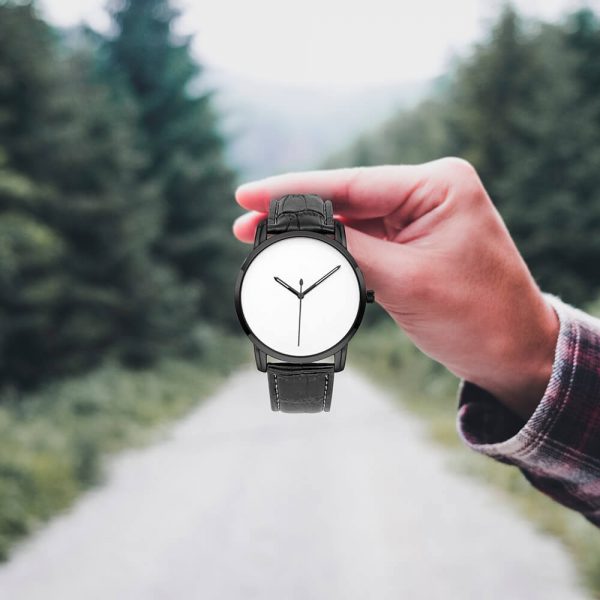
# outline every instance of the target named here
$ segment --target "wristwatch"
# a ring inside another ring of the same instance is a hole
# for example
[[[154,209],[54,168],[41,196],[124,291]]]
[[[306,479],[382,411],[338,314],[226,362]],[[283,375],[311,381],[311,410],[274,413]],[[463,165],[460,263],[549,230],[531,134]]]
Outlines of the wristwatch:
[[[333,218],[332,202],[313,194],[290,194],[270,202],[268,218],[258,224],[253,249],[242,265],[235,287],[235,307],[241,326],[253,344],[257,368],[267,373],[272,411],[297,413],[312,413],[330,410],[333,387],[334,373],[344,370],[348,343],[361,324],[366,304],[374,301],[374,291],[366,290],[362,272],[346,247],[344,224]],[[332,357],[334,361],[320,362]]]

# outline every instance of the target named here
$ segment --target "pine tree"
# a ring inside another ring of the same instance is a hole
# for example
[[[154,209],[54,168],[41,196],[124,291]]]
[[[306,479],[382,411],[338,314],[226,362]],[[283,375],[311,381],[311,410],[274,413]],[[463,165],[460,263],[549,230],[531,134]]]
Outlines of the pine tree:
[[[196,299],[193,288],[179,285],[173,273],[151,257],[151,249],[160,230],[161,209],[156,190],[149,184],[140,184],[140,173],[146,168],[146,159],[138,148],[135,110],[119,99],[94,75],[93,60],[84,48],[73,51],[61,47],[49,28],[39,19],[30,5],[0,5],[0,146],[6,155],[4,180],[17,175],[22,181],[31,182],[30,190],[19,195],[9,190],[0,201],[0,229],[9,248],[21,248],[25,262],[15,270],[20,281],[34,277],[38,280],[37,306],[12,303],[21,291],[7,285],[0,308],[3,322],[11,329],[23,311],[31,329],[3,338],[12,353],[12,365],[5,375],[16,378],[19,383],[33,383],[46,377],[91,367],[110,354],[136,364],[144,364],[184,340],[184,333],[190,328]],[[59,281],[47,287],[47,298],[41,294],[43,281],[56,273]],[[12,226],[22,238],[7,238]]]
[[[568,45],[577,52],[578,60],[576,68],[577,76],[584,91],[591,97],[597,96],[600,85],[600,42],[600,18],[590,8],[577,11],[567,20],[566,37]],[[597,109],[600,115],[600,105]]]
[[[234,319],[230,301],[233,278],[239,265],[240,251],[232,240],[230,229],[235,210],[232,200],[233,178],[223,159],[223,141],[218,129],[210,92],[197,93],[201,69],[191,56],[190,39],[177,36],[173,31],[178,14],[167,0],[128,0],[114,4],[112,12],[117,34],[105,43],[108,68],[116,80],[128,87],[138,104],[141,124],[151,156],[145,179],[158,182],[165,206],[164,226],[156,246],[157,254],[175,267],[183,280],[203,286],[199,312],[201,317],[227,324]]]
[[[47,360],[53,349],[52,331],[54,320],[66,291],[66,282],[61,271],[61,263],[65,253],[65,244],[59,233],[42,221],[41,207],[48,188],[35,181],[30,171],[33,140],[44,125],[42,116],[44,103],[55,75],[54,65],[46,59],[52,43],[50,31],[34,14],[31,5],[0,5],[0,304],[0,383],[34,383],[44,378],[52,369]]]
[[[100,351],[114,346],[117,353],[129,362],[145,364],[184,340],[186,331],[192,325],[194,289],[179,283],[170,269],[151,255],[151,249],[160,232],[161,208],[156,189],[147,184],[141,184],[139,174],[145,167],[145,158],[138,150],[134,108],[115,103],[108,88],[90,76],[91,58],[76,54],[70,60],[68,77],[56,101],[62,106],[62,114],[71,114],[73,138],[66,136],[67,129],[62,125],[61,153],[55,153],[47,165],[60,180],[62,197],[55,202],[48,202],[47,219],[63,232],[73,250],[68,266],[74,274],[77,283],[70,296],[71,301],[65,312],[64,330],[79,338],[81,329],[90,333],[90,339],[80,341],[87,348],[97,346]],[[50,143],[57,139],[54,134]]]
[[[511,150],[515,143],[526,143],[529,133],[529,123],[522,109],[531,105],[536,92],[536,85],[544,73],[526,24],[511,6],[506,5],[492,29],[489,39],[477,46],[471,57],[458,66],[448,95],[451,108],[448,112],[448,124],[451,147],[459,154],[476,165],[492,196],[496,196],[495,183],[509,167]]]
[[[32,181],[7,168],[5,153],[0,150],[0,383],[34,383],[48,375],[47,357],[52,345],[47,336],[53,325],[53,321],[67,290],[61,267],[65,249],[63,241],[58,233],[35,217],[28,209],[37,202],[40,192]]]
[[[594,109],[597,105],[597,90],[585,89],[580,72],[581,56],[566,43],[567,27],[524,22],[512,9],[506,8],[487,43],[479,47],[469,62],[459,70],[453,86],[450,114],[450,130],[456,153],[465,156],[474,162],[535,277],[543,288],[576,303],[588,302],[597,292],[600,285],[600,274],[597,269],[600,257],[593,224],[599,217],[597,164],[600,157],[600,136],[599,121],[594,122]]]

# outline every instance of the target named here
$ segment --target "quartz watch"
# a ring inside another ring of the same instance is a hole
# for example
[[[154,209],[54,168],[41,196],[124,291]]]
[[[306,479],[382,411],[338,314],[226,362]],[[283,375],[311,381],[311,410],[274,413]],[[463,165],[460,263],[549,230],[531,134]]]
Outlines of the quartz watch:
[[[268,218],[258,224],[253,249],[242,265],[235,287],[235,307],[241,325],[253,344],[257,368],[267,373],[272,410],[281,412],[312,413],[330,410],[335,372],[344,370],[348,343],[360,325],[367,303],[374,301],[374,291],[366,290],[362,272],[346,247],[344,225],[333,217],[332,202],[313,194],[290,194],[270,202]]]

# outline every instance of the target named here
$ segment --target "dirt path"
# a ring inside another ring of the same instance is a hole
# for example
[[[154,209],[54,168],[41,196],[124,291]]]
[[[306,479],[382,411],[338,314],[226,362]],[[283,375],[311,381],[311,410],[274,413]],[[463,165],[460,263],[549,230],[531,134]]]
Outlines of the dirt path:
[[[490,490],[448,471],[445,455],[426,441],[417,422],[393,405],[382,391],[349,370],[336,379],[333,412],[327,415],[287,415],[270,413],[265,376],[249,370],[235,375],[220,392],[174,429],[165,441],[145,450],[128,453],[113,463],[106,486],[85,496],[70,514],[57,519],[17,551],[12,561],[0,569],[0,597],[15,600],[248,600],[379,600],[404,599],[567,600],[586,597],[576,587],[573,569],[557,542],[534,531]]]

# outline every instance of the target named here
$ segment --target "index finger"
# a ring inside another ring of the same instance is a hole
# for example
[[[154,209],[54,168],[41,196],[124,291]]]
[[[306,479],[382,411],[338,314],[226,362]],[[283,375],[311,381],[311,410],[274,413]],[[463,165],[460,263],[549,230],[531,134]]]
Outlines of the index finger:
[[[382,217],[395,211],[415,193],[431,175],[433,162],[420,165],[413,166],[403,165],[399,166],[391,165],[298,172],[274,176],[242,185],[236,190],[236,199],[240,205],[249,210],[267,213],[270,200],[288,194],[316,194],[333,202],[334,211],[349,218],[362,219]]]

